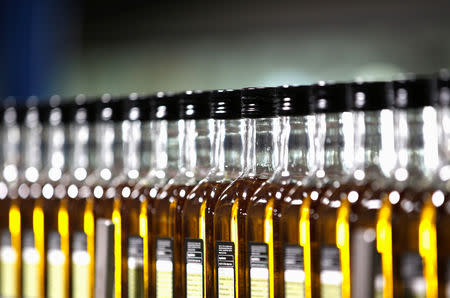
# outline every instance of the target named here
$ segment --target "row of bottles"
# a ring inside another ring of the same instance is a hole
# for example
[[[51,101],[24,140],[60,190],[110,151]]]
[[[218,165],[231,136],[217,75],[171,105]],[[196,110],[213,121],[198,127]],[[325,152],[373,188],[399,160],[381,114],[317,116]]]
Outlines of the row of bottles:
[[[106,93],[98,99],[80,95],[67,101],[55,95],[47,100],[28,99],[24,105],[17,105],[12,98],[5,99],[1,108],[1,156],[3,164],[0,182],[0,297],[349,297],[450,297],[450,211],[448,200],[450,175],[450,92],[448,75],[443,72],[436,77],[415,77],[389,82],[320,83],[309,86],[287,86],[204,92],[165,93],[143,96],[133,93],[125,97],[114,97]]]

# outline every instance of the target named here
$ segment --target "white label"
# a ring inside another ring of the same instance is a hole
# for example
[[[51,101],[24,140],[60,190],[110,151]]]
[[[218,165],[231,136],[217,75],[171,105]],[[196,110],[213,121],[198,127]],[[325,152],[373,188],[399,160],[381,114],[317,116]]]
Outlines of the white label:
[[[269,297],[269,280],[268,257],[268,249],[267,244],[263,243],[249,243],[250,273],[250,291],[251,297]]]
[[[160,238],[156,240],[156,297],[173,297],[173,250],[172,239],[168,238]]]
[[[234,251],[234,242],[217,242],[216,245],[217,278],[218,280],[217,289],[219,298],[235,298],[235,274]]]
[[[303,265],[303,248],[299,246],[295,245],[286,245],[284,252],[284,278],[285,298],[292,298],[296,297],[301,298],[305,297],[304,286],[305,279],[305,275]]]
[[[186,273],[186,296],[190,298],[199,298],[203,297],[203,241],[200,239],[186,239],[185,243],[185,247]]]
[[[340,264],[339,251],[337,247],[333,246],[326,246],[321,248],[321,261],[320,259],[321,271],[320,277],[321,285],[321,297],[325,298],[332,297],[341,297],[342,293],[342,284],[343,278],[342,273],[340,269]]]

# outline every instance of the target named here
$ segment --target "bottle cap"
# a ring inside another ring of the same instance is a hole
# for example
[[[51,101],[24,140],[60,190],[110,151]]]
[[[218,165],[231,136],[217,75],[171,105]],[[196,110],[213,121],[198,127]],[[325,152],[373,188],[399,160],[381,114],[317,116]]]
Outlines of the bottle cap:
[[[31,128],[36,127],[39,123],[40,119],[39,114],[39,108],[38,110],[39,101],[37,97],[35,96],[29,96],[31,97],[27,98],[24,104],[20,105],[19,110],[19,121],[21,124],[25,124],[27,127]]]
[[[127,121],[125,120],[134,121],[141,120],[141,113],[140,109],[141,107],[140,100],[140,96],[136,93],[130,93],[128,96],[120,97],[113,99],[113,105],[116,105],[118,112],[113,114],[116,116],[113,121]]]
[[[241,91],[241,102],[242,108],[241,112],[243,118],[269,118],[277,116],[276,101],[276,88],[270,87],[260,88],[252,87],[250,88],[246,88]]]
[[[159,92],[150,98],[149,97],[150,111],[150,120],[179,120],[179,105],[178,107],[179,99],[176,94],[168,92]]]
[[[95,109],[95,115],[96,113],[95,121],[112,121],[112,120],[120,118],[118,114],[120,114],[120,111],[115,98],[113,101],[113,98],[111,94],[107,93],[104,93],[99,99],[94,101]]]
[[[349,101],[350,95],[349,84],[343,83],[329,83],[321,82],[310,87],[311,88],[310,103],[315,114],[316,113],[339,113],[351,110],[350,109]]]
[[[309,104],[310,86],[302,85],[295,86],[289,85],[279,86],[276,90],[277,95],[277,114],[280,116],[297,116],[308,115],[312,113],[311,108]]]
[[[210,96],[210,91],[197,91],[188,91],[179,94],[179,115],[180,119],[196,119],[194,120],[208,119],[210,116],[210,108],[209,104]]]
[[[217,119],[241,119],[241,90],[226,89],[228,90],[216,90],[211,92],[210,101],[210,118]]]
[[[395,108],[400,109],[419,108],[427,106],[433,106],[436,101],[436,95],[437,91],[436,84],[436,80],[425,77],[411,77],[401,80],[397,80],[393,82],[394,94],[394,104]]]
[[[437,97],[437,105],[442,106],[449,107],[450,105],[450,72],[448,69],[444,69],[439,72],[437,83],[438,92]]]
[[[14,125],[20,122],[21,121],[21,117],[19,117],[19,111],[16,98],[11,96],[6,98],[2,101],[1,108],[1,113],[2,123],[6,125],[7,126]]]
[[[49,124],[53,126],[60,125],[62,122],[63,115],[62,114],[61,101],[61,97],[58,95],[54,95],[44,101],[40,101],[38,105],[40,122],[45,124]]]
[[[88,114],[87,99],[84,94],[80,94],[69,100],[63,102],[62,106],[63,118],[63,122],[67,124],[70,123],[84,124],[88,122]]]
[[[393,108],[394,96],[392,83],[388,82],[356,82],[351,84],[351,88],[350,93],[351,93],[350,104],[352,110],[361,111],[372,111]]]

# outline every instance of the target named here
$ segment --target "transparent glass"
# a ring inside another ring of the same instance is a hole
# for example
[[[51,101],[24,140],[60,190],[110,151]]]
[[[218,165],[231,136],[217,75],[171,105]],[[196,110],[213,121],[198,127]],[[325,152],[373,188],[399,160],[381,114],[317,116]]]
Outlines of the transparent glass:
[[[21,230],[20,209],[21,203],[18,198],[19,186],[19,179],[18,170],[20,167],[20,151],[21,131],[19,126],[16,121],[17,117],[17,111],[13,108],[7,108],[4,112],[1,129],[2,139],[1,151],[2,155],[2,172],[0,176],[0,207],[2,211],[0,222],[0,270],[6,274],[0,275],[0,296],[21,296],[21,281],[20,277],[21,259]]]
[[[86,182],[88,176],[91,172],[91,167],[89,155],[90,150],[94,150],[92,140],[94,127],[89,125],[86,121],[86,110],[78,110],[75,121],[69,125],[68,132],[69,153],[68,158],[68,170],[63,178],[64,183],[67,187],[68,210],[69,220],[69,255],[71,256],[69,285],[71,296],[94,297],[94,276],[95,272],[94,255],[94,248],[95,244],[94,233],[94,202],[90,194],[90,190]]]
[[[233,246],[234,256],[230,255],[234,262],[234,283],[231,284],[229,290],[224,289],[220,286],[221,281],[217,282],[217,289],[219,296],[222,295],[222,291],[227,291],[227,293],[236,297],[248,297],[250,285],[247,247],[248,243],[245,218],[247,213],[247,207],[251,197],[254,193],[267,179],[271,177],[275,169],[278,165],[278,149],[280,123],[278,118],[261,118],[259,119],[244,119],[244,136],[245,148],[244,152],[245,166],[244,173],[227,187],[219,198],[215,208],[214,225],[214,236],[216,243],[216,250],[218,244],[226,242]],[[217,276],[220,272],[216,265],[214,275]]]
[[[431,106],[420,109],[412,109],[404,111],[396,111],[395,119],[396,123],[396,150],[398,154],[398,161],[394,171],[395,183],[385,197],[378,217],[377,230],[377,247],[382,257],[382,270],[384,277],[383,294],[387,297],[401,297],[405,295],[429,295],[434,298],[437,294],[437,262],[436,223],[436,208],[433,196],[432,178],[438,164],[437,127],[436,112]]]
[[[214,120],[214,140],[212,148],[213,156],[212,167],[208,175],[195,186],[186,199],[182,212],[183,243],[190,239],[200,239],[202,242],[202,265],[203,275],[200,283],[192,282],[193,278],[191,280],[192,288],[203,293],[203,297],[214,297],[215,289],[215,282],[214,267],[215,261],[213,233],[214,235],[213,223],[214,211],[218,198],[226,187],[242,173],[243,166],[242,165],[241,154],[243,150],[243,141],[241,133],[242,125],[240,120]],[[193,276],[184,266],[183,271],[183,276]],[[183,255],[187,255],[189,252],[183,249]],[[185,283],[182,288],[187,288]],[[191,286],[187,287],[191,292]]]
[[[180,297],[184,295],[182,287],[182,263],[183,258],[182,253],[182,240],[181,213],[186,197],[194,187],[204,176],[210,168],[211,141],[210,138],[210,126],[208,120],[178,120],[178,127],[179,152],[178,163],[178,170],[176,175],[163,188],[153,201],[151,209],[151,220],[152,244],[152,275],[156,296],[165,296]],[[166,253],[170,256],[163,260],[157,259],[162,253]]]
[[[327,268],[335,277],[332,284],[327,284],[331,277],[323,276],[322,264],[327,259],[332,263],[339,263],[339,255],[336,240],[336,232],[337,210],[340,205],[340,200],[331,201],[329,196],[341,187],[341,183],[349,179],[349,172],[353,164],[353,119],[351,114],[346,112],[338,114],[322,114],[316,115],[315,158],[315,170],[312,174],[292,188],[285,200],[291,205],[286,210],[285,222],[283,224],[290,227],[282,237],[288,243],[295,243],[303,248],[303,263],[305,275],[305,297],[324,297],[336,295],[341,295],[342,274],[339,267]],[[326,258],[320,255],[327,253]]]
[[[267,294],[271,297],[285,297],[285,291],[284,272],[285,254],[285,244],[281,238],[285,231],[282,226],[284,211],[289,205],[284,199],[292,188],[300,181],[306,177],[308,173],[308,160],[314,159],[312,147],[310,144],[314,129],[313,125],[315,120],[311,117],[289,117],[285,116],[280,118],[281,126],[281,131],[279,157],[280,165],[270,179],[264,183],[254,194],[249,203],[247,211],[247,232],[249,242],[257,242],[266,243],[268,247],[269,269],[269,291]],[[295,229],[295,226],[290,226],[289,229]],[[295,289],[301,291],[304,289]]]

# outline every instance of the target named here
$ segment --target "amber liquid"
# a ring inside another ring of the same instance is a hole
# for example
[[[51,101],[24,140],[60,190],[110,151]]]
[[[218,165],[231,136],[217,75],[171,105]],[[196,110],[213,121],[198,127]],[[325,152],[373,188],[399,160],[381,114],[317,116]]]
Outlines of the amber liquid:
[[[229,183],[211,182],[206,181],[196,186],[192,191],[185,203],[182,211],[183,243],[186,238],[203,239],[203,255],[204,297],[214,297],[215,280],[214,269],[215,252],[213,235],[214,233],[213,226],[214,222],[214,210],[218,199]],[[183,285],[182,285],[184,292],[186,289],[186,279],[185,262],[183,262],[182,271]],[[185,256],[185,252],[184,245],[182,245],[182,255]]]
[[[194,185],[180,185],[172,184],[163,188],[155,200],[151,209],[150,221],[151,241],[151,251],[152,267],[150,273],[152,279],[150,287],[154,294],[149,297],[156,297],[156,242],[157,238],[171,238],[173,241],[173,264],[174,268],[173,287],[173,297],[183,297],[182,284],[182,267],[183,258],[181,250],[182,240],[182,225],[181,213],[186,197],[194,187]]]
[[[437,259],[438,281],[438,297],[446,297],[446,290],[449,285],[450,275],[450,268],[448,265],[450,258],[450,229],[447,227],[450,227],[450,198],[448,192],[446,195],[444,204],[438,209],[436,222],[437,240],[438,245],[437,248]]]
[[[320,191],[313,187],[299,185],[292,188],[288,196],[285,200],[286,204],[283,205],[281,211],[280,237],[284,245],[298,245],[303,246],[305,279],[305,297],[320,297],[320,249],[318,235],[317,216],[317,212],[319,201],[318,199],[314,200],[311,197],[313,192],[319,193]],[[278,280],[281,284],[277,287],[284,287],[284,280]],[[283,264],[283,259],[278,257],[277,262]],[[307,223],[302,230],[301,226],[302,222]],[[305,243],[302,243],[300,236],[304,238]]]
[[[14,281],[15,285],[2,285],[2,288],[14,286],[14,290],[14,295],[21,296],[21,228],[20,209],[21,205],[21,201],[17,198],[12,199],[8,195],[8,197],[0,201],[0,209],[6,214],[0,218],[0,227],[1,231],[9,231],[11,239],[11,246],[14,250],[16,254],[16,259],[14,265],[14,271],[9,273],[14,276],[8,278],[2,277],[3,282],[7,282],[7,279],[13,281]],[[13,293],[4,293],[1,295],[9,295],[13,294]]]
[[[94,286],[95,264],[94,260],[95,258],[95,237],[94,232],[95,232],[94,209],[94,201],[92,197],[86,198],[75,197],[75,198],[69,200],[69,221],[70,219],[69,231],[70,239],[69,250],[71,257],[74,251],[74,238],[75,233],[84,233],[86,236],[86,249],[90,259],[88,272],[89,272],[87,288],[88,286],[89,297],[94,297]],[[74,287],[72,277],[70,280],[70,293],[74,293]],[[73,274],[73,266],[74,266],[72,258],[70,258],[70,273]],[[78,189],[80,189],[79,185]]]
[[[404,189],[400,194],[400,200],[395,204],[390,204],[391,210],[392,240],[392,262],[391,264],[392,268],[386,268],[385,264],[383,270],[387,269],[392,272],[392,289],[393,297],[404,297],[408,295],[407,280],[405,280],[402,273],[403,259],[406,253],[410,253],[419,254],[419,229],[421,210],[422,209],[425,192],[417,192],[411,189]],[[389,292],[387,298],[391,297]],[[384,289],[389,291],[389,287]]]
[[[254,178],[239,178],[233,182],[224,192],[220,197],[215,209],[214,224],[215,233],[214,236],[215,241],[229,241],[234,243],[235,249],[235,296],[239,298],[248,296],[248,292],[250,285],[248,275],[247,236],[245,223],[249,201],[254,192],[264,183],[266,179]],[[217,265],[214,268],[214,275],[217,276]],[[215,287],[215,297],[217,294],[217,287]]]
[[[269,289],[270,297],[284,297],[284,261],[283,259],[284,253],[283,249],[284,247],[280,232],[282,229],[282,220],[280,217],[282,211],[285,207],[286,203],[283,199],[287,196],[289,192],[295,185],[294,183],[285,185],[270,183],[265,183],[255,194],[249,204],[247,211],[247,242],[260,242],[268,244],[269,264]],[[296,227],[288,227],[289,230]]]

